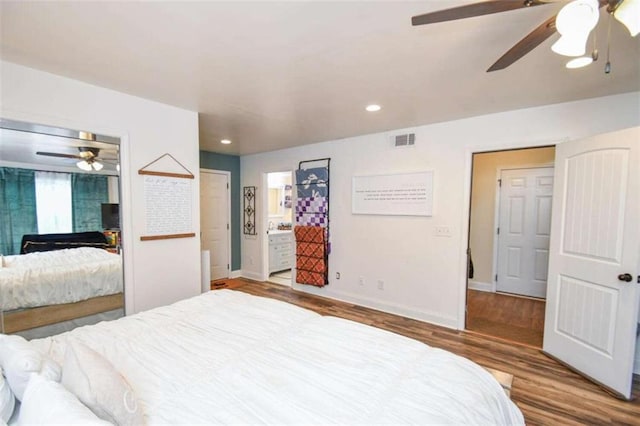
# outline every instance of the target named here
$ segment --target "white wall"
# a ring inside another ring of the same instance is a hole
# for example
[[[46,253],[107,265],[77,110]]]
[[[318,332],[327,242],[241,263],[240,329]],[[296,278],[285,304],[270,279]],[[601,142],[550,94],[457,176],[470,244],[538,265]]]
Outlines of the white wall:
[[[295,285],[299,290],[356,303],[454,328],[464,328],[465,286],[471,156],[472,152],[519,147],[549,145],[640,125],[640,97],[638,92],[582,101],[514,111],[384,133],[366,135],[267,153],[241,157],[242,186],[256,185],[259,192],[264,190],[263,173],[297,168],[298,161],[331,156],[330,207],[332,252],[329,259],[330,285],[323,288]],[[425,170],[434,170],[434,217],[367,216],[351,214],[351,177],[357,175],[415,172]],[[258,237],[242,237],[242,268],[244,276],[264,280],[265,225],[262,213],[265,197],[257,196]],[[412,130],[416,133],[416,146],[409,148],[393,148],[389,136]],[[434,226],[449,226],[452,237],[435,237],[433,233]],[[384,280],[384,290],[377,290],[377,280]],[[362,276],[366,283],[360,287],[357,279]],[[335,272],[341,272],[341,280],[335,280]]]
[[[192,207],[193,231],[199,236],[199,181],[198,118],[197,113],[169,106],[6,62],[0,62],[0,117],[121,137],[121,167],[122,189],[121,197],[125,279],[125,296],[127,313],[138,312],[198,294],[200,290],[200,237],[142,242],[139,237],[145,234],[144,198],[143,181],[136,171],[158,157],[169,152],[196,176],[193,188]]]

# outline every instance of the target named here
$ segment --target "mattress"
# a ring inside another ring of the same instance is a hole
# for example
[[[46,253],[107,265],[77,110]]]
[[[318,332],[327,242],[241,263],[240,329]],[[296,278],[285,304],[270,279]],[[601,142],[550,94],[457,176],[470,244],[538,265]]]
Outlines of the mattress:
[[[84,247],[78,248],[25,254],[4,257],[4,267],[0,269],[0,288],[2,296],[0,300],[0,308],[5,311],[16,309],[75,302],[94,297],[120,293],[123,289],[123,278],[121,257],[102,249]]]
[[[229,290],[217,290],[173,304],[112,321],[84,327],[59,335],[31,341],[36,347],[62,364],[68,338],[78,339],[107,358],[132,386],[150,424],[239,424],[408,424],[523,424],[522,414],[495,379],[481,367],[466,359],[406,337],[343,319],[322,316],[291,304]]]

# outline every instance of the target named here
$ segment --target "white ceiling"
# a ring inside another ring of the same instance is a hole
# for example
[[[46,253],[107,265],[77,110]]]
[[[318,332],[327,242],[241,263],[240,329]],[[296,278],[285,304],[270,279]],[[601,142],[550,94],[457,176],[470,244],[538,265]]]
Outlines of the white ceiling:
[[[32,167],[55,171],[61,171],[83,173],[75,166],[79,159],[63,158],[37,154],[39,152],[59,154],[79,155],[79,147],[99,148],[98,159],[104,167],[99,174],[117,174],[116,165],[118,161],[118,155],[119,146],[115,144],[93,141],[81,140],[76,138],[64,137],[32,131],[21,131],[5,128],[0,128],[0,159],[3,165],[9,165],[17,167]],[[0,122],[0,126],[4,126],[4,122]],[[43,131],[42,127],[36,130]]]
[[[611,74],[604,75],[608,15],[603,12],[596,33],[601,60],[583,70],[565,70],[566,59],[549,51],[558,34],[505,70],[486,74],[485,70],[522,37],[560,9],[561,3],[457,21],[412,28],[411,16],[471,2],[434,0],[430,1],[272,2],[1,2],[1,54],[2,59],[199,112],[201,149],[222,153],[245,154],[503,111],[640,90],[640,37],[631,38],[625,28],[613,19],[611,29]],[[363,108],[374,101],[384,108],[378,113],[366,113]],[[228,137],[234,144],[225,147],[218,141]]]

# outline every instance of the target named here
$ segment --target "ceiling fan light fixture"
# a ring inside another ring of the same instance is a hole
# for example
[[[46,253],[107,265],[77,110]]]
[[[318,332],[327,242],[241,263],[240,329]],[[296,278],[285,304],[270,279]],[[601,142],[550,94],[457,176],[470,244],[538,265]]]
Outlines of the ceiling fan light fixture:
[[[552,51],[561,55],[568,56],[581,56],[585,54],[586,48],[586,43],[590,33],[597,24],[599,17],[599,5],[598,0],[574,0],[561,9],[556,18],[555,23],[557,30],[562,37],[552,45]]]
[[[584,55],[586,51],[586,46],[588,35],[587,33],[584,37],[580,34],[573,34],[569,36],[563,34],[551,47],[552,51],[560,55],[574,57],[576,57]]]
[[[91,164],[90,164],[85,160],[81,160],[76,163],[76,166],[82,170],[87,171],[92,171],[92,169]]]
[[[102,170],[104,166],[102,163],[92,158],[91,159],[85,160],[81,160],[76,163],[76,166],[82,170],[87,171],[94,171],[92,170],[98,171]]]
[[[593,62],[593,58],[590,56],[584,56],[576,58],[575,58],[571,60],[566,64],[566,68],[571,69],[575,69],[584,67],[591,64]]]
[[[635,37],[640,31],[640,0],[623,0],[616,9],[613,14],[615,18],[625,26],[629,31],[632,37]]]

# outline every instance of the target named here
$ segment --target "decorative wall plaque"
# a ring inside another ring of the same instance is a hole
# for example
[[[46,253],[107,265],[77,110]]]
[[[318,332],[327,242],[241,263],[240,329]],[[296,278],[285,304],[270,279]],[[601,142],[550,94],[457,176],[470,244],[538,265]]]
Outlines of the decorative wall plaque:
[[[243,187],[244,202],[243,207],[243,214],[244,218],[243,223],[243,233],[246,235],[257,235],[255,220],[255,207],[256,187],[254,186]]]

